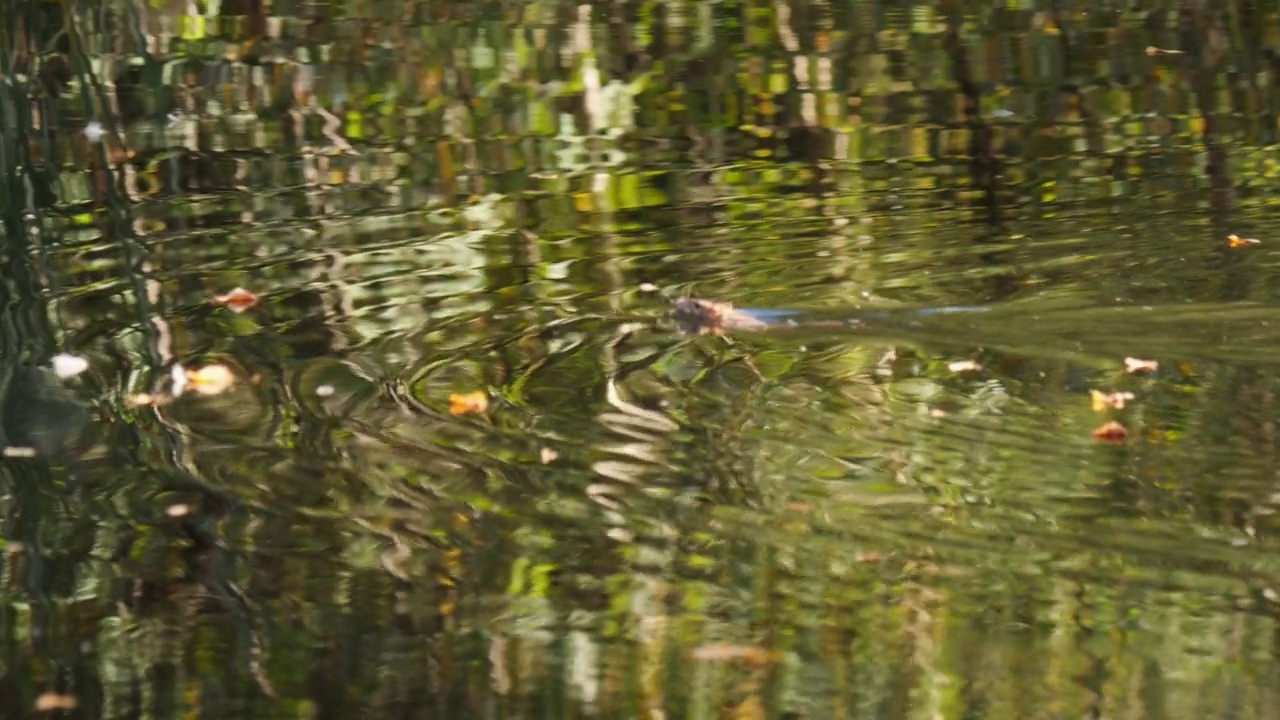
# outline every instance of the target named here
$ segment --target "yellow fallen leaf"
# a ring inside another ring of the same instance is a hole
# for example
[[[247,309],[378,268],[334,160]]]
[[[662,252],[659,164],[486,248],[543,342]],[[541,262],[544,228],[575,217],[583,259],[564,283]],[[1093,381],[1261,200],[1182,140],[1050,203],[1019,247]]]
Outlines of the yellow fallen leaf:
[[[1095,412],[1101,412],[1108,408],[1123,409],[1127,401],[1134,398],[1133,393],[1129,392],[1104,393],[1097,390],[1090,390],[1092,407]]]
[[[485,413],[488,406],[488,396],[485,391],[480,390],[467,393],[453,394],[449,396],[450,407],[449,412],[454,415],[459,415],[471,413]]]
[[[235,375],[227,366],[218,364],[212,364],[187,371],[186,379],[188,388],[202,395],[216,395],[226,391],[235,383]]]

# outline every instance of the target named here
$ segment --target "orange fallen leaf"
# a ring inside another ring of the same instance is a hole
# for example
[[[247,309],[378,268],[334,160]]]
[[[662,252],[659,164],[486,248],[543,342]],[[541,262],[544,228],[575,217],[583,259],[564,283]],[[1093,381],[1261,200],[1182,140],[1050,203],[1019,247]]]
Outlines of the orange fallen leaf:
[[[1131,357],[1124,358],[1125,371],[1128,373],[1153,372],[1158,369],[1158,361],[1152,360],[1147,360]]]
[[[1107,408],[1124,409],[1126,401],[1134,399],[1133,393],[1129,392],[1104,393],[1097,390],[1090,390],[1092,406],[1095,412],[1101,412]]]
[[[467,393],[453,394],[449,396],[450,407],[449,412],[453,415],[459,415],[471,413],[484,413],[488,406],[488,396],[485,391],[481,390]]]
[[[777,654],[755,646],[727,644],[712,644],[698,647],[691,650],[689,656],[695,660],[719,662],[739,660],[747,664],[761,665],[777,661]]]
[[[951,372],[957,373],[975,371],[981,371],[982,365],[973,360],[969,359],[949,363],[948,368]]]
[[[239,313],[243,312],[251,308],[257,304],[259,300],[257,295],[241,287],[237,287],[226,294],[214,297],[216,301],[226,306],[234,312]]]
[[[1229,248],[1237,248],[1249,245],[1260,244],[1260,240],[1252,238],[1243,238],[1234,234],[1230,234],[1227,239]]]
[[[226,391],[235,383],[235,375],[227,366],[218,364],[213,364],[186,371],[187,387],[202,395],[216,395]]]
[[[1110,444],[1121,444],[1127,439],[1128,431],[1124,426],[1117,422],[1111,421],[1097,428],[1093,432],[1093,438],[1097,441]]]
[[[39,695],[35,701],[35,710],[38,712],[50,712],[66,710],[75,710],[78,706],[78,700],[74,696],[61,694],[53,692],[46,692]]]

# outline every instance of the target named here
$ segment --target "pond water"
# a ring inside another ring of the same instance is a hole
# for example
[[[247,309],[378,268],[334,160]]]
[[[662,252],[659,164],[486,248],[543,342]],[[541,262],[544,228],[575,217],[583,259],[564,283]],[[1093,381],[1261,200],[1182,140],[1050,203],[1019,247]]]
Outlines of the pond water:
[[[8,717],[179,718],[1273,718],[1280,712],[1279,239],[1270,235],[1277,203],[1280,21],[1250,2],[973,2],[964,16],[933,2],[432,2],[427,0],[9,3],[0,56],[7,133],[0,141],[4,205],[0,502],[0,703]],[[670,308],[685,296],[730,303],[770,320],[768,327],[679,328]],[[88,370],[65,380],[46,370],[60,353],[88,360]],[[230,387],[189,372],[227,368]]]

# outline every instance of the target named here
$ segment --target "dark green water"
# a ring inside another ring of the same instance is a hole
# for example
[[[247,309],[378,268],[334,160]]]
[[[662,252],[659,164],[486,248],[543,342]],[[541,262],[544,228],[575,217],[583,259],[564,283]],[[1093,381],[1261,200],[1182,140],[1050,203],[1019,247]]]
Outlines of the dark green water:
[[[4,251],[0,297],[0,444],[37,451],[0,462],[0,718],[55,715],[36,706],[75,701],[63,718],[1272,718],[1280,714],[1280,381],[1280,239],[1273,234],[1280,155],[1280,8],[1274,2],[619,2],[580,6],[551,2],[24,2],[8,0],[0,42]],[[681,334],[669,315],[671,300],[692,295],[754,308],[793,309],[816,321],[777,331]],[[227,392],[138,407],[131,396],[167,389],[175,366],[227,365],[238,380]],[[89,370],[65,381],[43,370],[59,352],[87,357]],[[257,306],[237,314],[214,300],[238,285],[261,295]],[[487,392],[487,413],[451,415],[451,394]],[[1123,409],[1093,410],[1089,390],[1133,393]],[[1112,419],[1129,429],[1122,444],[1096,442],[1092,431]],[[984,306],[985,312],[920,315],[899,309]],[[1126,357],[1159,361],[1154,373],[1126,373]],[[817,319],[876,317],[844,328]],[[1229,234],[1261,241],[1232,249]]]

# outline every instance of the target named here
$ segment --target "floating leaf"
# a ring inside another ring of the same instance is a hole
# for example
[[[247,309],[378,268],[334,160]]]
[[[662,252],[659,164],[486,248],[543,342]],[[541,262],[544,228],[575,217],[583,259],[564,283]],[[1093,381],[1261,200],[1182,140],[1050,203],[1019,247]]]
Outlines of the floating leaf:
[[[741,661],[747,664],[761,665],[774,662],[778,659],[777,654],[755,646],[727,644],[712,644],[698,647],[691,650],[689,654],[692,659],[712,662]]]
[[[138,393],[130,396],[126,399],[126,403],[131,407],[139,407],[164,404],[165,398],[156,396],[148,393]]]
[[[78,700],[74,696],[61,694],[53,692],[45,692],[36,697],[34,709],[38,712],[43,712],[66,711],[75,710],[78,706]]]
[[[1147,360],[1131,357],[1124,358],[1125,371],[1128,373],[1136,373],[1153,372],[1158,369],[1158,362],[1154,360]]]
[[[1249,245],[1260,244],[1260,240],[1252,238],[1243,238],[1234,234],[1230,234],[1227,239],[1229,248],[1237,248]]]
[[[188,373],[184,366],[180,363],[176,363],[171,367],[172,395],[174,398],[181,396],[185,391],[188,385]]]
[[[1111,421],[1095,429],[1092,434],[1095,440],[1105,443],[1112,444],[1121,444],[1127,439],[1128,433],[1127,429],[1122,425],[1115,421]]]
[[[55,374],[62,379],[68,379],[77,376],[89,368],[89,361],[84,357],[68,354],[59,354],[51,357],[51,366]]]
[[[1127,401],[1134,398],[1133,393],[1129,392],[1104,393],[1097,390],[1090,390],[1092,406],[1094,411],[1100,412],[1108,408],[1123,409]]]
[[[86,124],[83,133],[90,143],[95,144],[101,141],[107,132],[102,124],[97,121],[91,121]]]
[[[257,295],[241,287],[237,287],[227,293],[216,297],[215,300],[224,305],[234,312],[239,313],[243,312],[251,308],[257,304],[259,300]]]
[[[471,413],[485,413],[488,406],[488,396],[485,391],[480,390],[467,393],[453,394],[449,397],[450,406],[449,412],[454,415],[461,415]]]
[[[186,376],[187,384],[191,390],[203,395],[216,395],[226,391],[235,383],[235,375],[227,366],[218,364],[211,364],[192,370],[187,371]]]

